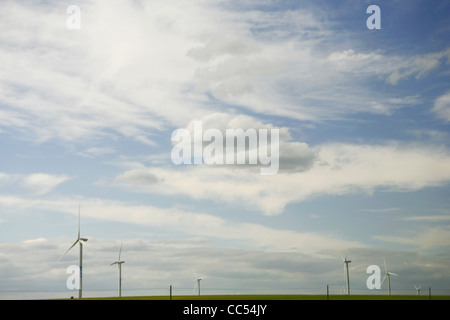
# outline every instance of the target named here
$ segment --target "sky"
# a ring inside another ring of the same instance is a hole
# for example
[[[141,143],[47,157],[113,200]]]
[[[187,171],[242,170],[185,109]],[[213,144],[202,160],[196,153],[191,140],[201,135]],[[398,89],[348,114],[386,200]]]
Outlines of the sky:
[[[197,274],[203,276],[202,292],[214,294],[265,293],[324,293],[328,284],[332,293],[343,294],[346,281],[342,256],[350,258],[350,284],[353,294],[386,294],[386,282],[379,291],[367,289],[368,266],[377,265],[399,275],[391,279],[392,293],[416,294],[414,285],[430,288],[437,294],[450,294],[450,21],[448,0],[238,1],[52,0],[3,0],[0,9],[0,299],[27,299],[77,296],[66,285],[68,266],[78,264],[78,248],[64,253],[76,241],[80,206],[82,236],[89,239],[83,253],[83,296],[111,296],[117,293],[118,269],[110,264],[116,260],[122,243],[122,295],[166,295],[173,284],[174,294],[192,294]],[[279,130],[279,171],[273,175],[260,175],[260,165],[173,164],[171,134],[178,129],[193,130],[194,123],[201,121],[204,129]],[[381,29],[367,29],[369,5],[380,7]],[[66,10],[72,5],[79,7],[79,29],[70,27],[74,12]]]

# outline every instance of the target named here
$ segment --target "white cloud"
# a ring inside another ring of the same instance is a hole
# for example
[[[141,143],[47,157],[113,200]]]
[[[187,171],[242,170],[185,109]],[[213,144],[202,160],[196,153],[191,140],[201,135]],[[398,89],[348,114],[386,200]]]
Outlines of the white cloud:
[[[0,172],[0,183],[5,184],[3,185],[18,186],[30,190],[33,194],[40,195],[46,194],[59,185],[71,179],[68,175],[56,175],[41,173],[35,173],[27,175],[19,174],[8,174]]]
[[[204,149],[210,142],[204,141],[204,137],[199,135],[197,136],[194,135],[194,123],[199,120],[202,125],[202,132],[204,133],[209,129],[214,129],[219,130],[222,135],[223,139],[222,147],[224,156],[227,151],[226,146],[226,131],[229,129],[243,129],[242,135],[250,129],[258,134],[261,129],[266,129],[268,132],[268,146],[277,148],[279,155],[279,168],[282,172],[289,171],[303,171],[309,169],[312,165],[315,157],[315,153],[306,143],[302,142],[293,141],[288,127],[278,127],[268,123],[264,123],[252,117],[239,114],[239,115],[220,113],[216,113],[207,115],[200,119],[191,121],[185,129],[189,131],[191,136],[191,147],[192,153],[195,147],[193,143],[197,142],[202,143]],[[269,138],[273,129],[278,130],[279,134],[279,143],[274,145]],[[249,145],[245,150],[246,154],[245,163],[248,164]],[[259,140],[256,148],[259,155]],[[223,163],[226,163],[225,158],[222,158]],[[201,141],[194,140],[201,138]]]
[[[287,204],[301,201],[321,195],[339,195],[359,192],[372,193],[378,190],[384,190],[396,192],[419,190],[426,187],[443,185],[450,181],[450,155],[447,150],[431,146],[365,145],[329,144],[314,148],[316,157],[311,167],[303,172],[281,172],[276,175],[268,177],[259,176],[258,172],[234,166],[209,167],[205,165],[180,167],[176,169],[163,167],[157,168],[148,167],[134,169],[119,176],[116,181],[129,183],[130,190],[175,196],[185,195],[195,199],[207,199],[214,202],[234,204],[238,203],[247,208],[258,210],[268,215],[281,214]],[[134,180],[126,180],[127,176],[154,175],[159,182],[146,185],[140,184],[138,189]]]
[[[392,85],[396,85],[402,80],[407,80],[412,74],[418,80],[426,76],[431,71],[436,69],[443,64],[450,62],[450,49],[444,50],[438,52],[413,56],[407,56],[385,55],[380,52],[362,53],[358,53],[351,49],[342,51],[334,52],[329,55],[328,60],[332,62],[338,70],[353,73],[359,75],[363,74],[374,75],[385,77],[386,82]]]
[[[290,293],[325,294],[324,278],[330,286],[331,294],[341,294],[340,289],[345,283],[341,257],[343,250],[326,250],[312,254],[293,252],[270,252],[259,250],[246,250],[203,246],[199,243],[180,247],[174,244],[131,238],[123,241],[122,258],[126,261],[122,268],[122,294],[127,295],[167,295],[169,285],[173,285],[174,295],[192,294],[195,284],[194,271],[207,276],[202,284],[205,293],[213,294],[280,293]],[[65,269],[78,261],[78,252],[70,253],[59,260],[60,256],[73,241],[69,238],[61,238],[57,241],[50,239],[31,239],[25,242],[0,244],[0,281],[3,289],[0,293],[1,298],[13,299],[21,296],[26,299],[47,298],[59,298],[76,296],[76,292],[66,289],[67,274]],[[442,283],[448,280],[449,268],[448,259],[430,256],[422,256],[411,252],[357,248],[344,251],[352,261],[351,270],[352,292],[360,294],[369,294],[364,284],[367,278],[366,267],[375,263],[382,266],[384,256],[391,271],[400,274],[393,289],[397,292],[416,294],[411,284],[419,278],[424,285],[442,289]],[[121,240],[90,238],[91,245],[85,248],[83,257],[84,269],[83,293],[85,297],[113,296],[117,295],[117,267],[109,265],[116,259]]]
[[[53,175],[40,173],[37,173],[26,176],[23,180],[23,183],[25,187],[31,190],[35,193],[40,195],[48,193],[49,191],[53,189],[60,184],[70,179],[70,177],[63,175]]]
[[[436,144],[448,141],[449,133],[445,131],[435,130],[425,130],[418,129],[414,130],[409,130],[406,132],[418,138],[425,138],[436,142]]]
[[[160,229],[164,232],[168,230],[176,233],[179,238],[181,234],[190,237],[199,237],[213,241],[226,241],[231,247],[236,246],[240,248],[261,249],[272,251],[300,251],[306,253],[310,253],[328,248],[338,250],[350,247],[364,247],[364,244],[353,241],[341,239],[332,235],[310,232],[299,232],[288,230],[277,229],[254,223],[242,223],[230,221],[210,214],[191,212],[174,207],[169,209],[143,205],[133,205],[117,201],[102,199],[75,199],[64,198],[57,200],[35,200],[17,197],[0,196],[0,206],[7,208],[14,208],[18,210],[49,210],[55,212],[64,212],[72,214],[76,214],[73,203],[82,202],[82,218],[94,218],[100,220],[128,223]]]
[[[116,153],[116,151],[114,148],[110,147],[91,147],[80,153],[80,155],[87,157],[100,157]]]
[[[401,220],[409,221],[428,222],[441,222],[450,221],[450,215],[430,215],[428,216],[415,216],[403,218]]]
[[[450,228],[446,226],[442,226],[436,227],[428,228],[418,233],[410,234],[406,236],[376,236],[373,238],[389,242],[396,243],[400,244],[413,246],[419,250],[428,250],[432,248],[447,247],[450,245]]]
[[[65,29],[66,9],[57,0],[37,9],[31,2],[1,1],[2,23],[0,58],[3,66],[0,78],[0,101],[4,107],[0,112],[0,124],[3,130],[19,133],[21,137],[41,142],[54,138],[66,141],[85,141],[91,138],[115,138],[119,136],[149,145],[156,145],[151,134],[168,127],[185,125],[194,118],[199,118],[222,109],[238,107],[251,112],[303,120],[341,119],[350,113],[363,112],[389,114],[390,107],[381,100],[378,93],[363,87],[358,79],[381,75],[394,84],[412,74],[420,78],[436,68],[449,54],[449,50],[415,57],[387,56],[379,52],[358,52],[354,49],[332,52],[325,45],[327,39],[334,39],[338,36],[320,12],[308,9],[268,12],[255,10],[245,6],[238,10],[230,5],[199,1],[190,3],[158,1],[146,2],[100,1],[82,2],[82,30],[69,30]],[[343,88],[353,88],[354,95],[342,95]]]
[[[402,210],[399,208],[392,207],[394,208],[390,208],[372,209],[367,209],[361,210],[365,212],[381,213],[385,213],[396,212]]]
[[[434,106],[432,110],[438,117],[447,122],[450,122],[450,92],[441,96],[437,99],[436,100]]]

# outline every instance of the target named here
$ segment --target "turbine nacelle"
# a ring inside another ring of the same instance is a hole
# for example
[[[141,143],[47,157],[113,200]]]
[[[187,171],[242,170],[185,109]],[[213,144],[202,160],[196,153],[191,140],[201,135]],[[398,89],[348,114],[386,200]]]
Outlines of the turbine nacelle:
[[[345,257],[341,256],[343,262],[346,263],[351,263],[352,261],[351,260],[347,260],[347,256]]]

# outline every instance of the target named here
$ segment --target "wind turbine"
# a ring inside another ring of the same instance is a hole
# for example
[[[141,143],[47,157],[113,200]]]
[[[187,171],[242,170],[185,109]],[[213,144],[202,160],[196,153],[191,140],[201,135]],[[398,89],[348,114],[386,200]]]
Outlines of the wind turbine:
[[[347,295],[350,295],[350,291],[349,278],[349,271],[348,264],[352,262],[349,260],[347,260],[347,257],[341,257],[345,265],[346,276],[347,284]]]
[[[122,243],[120,248],[118,260],[110,264],[112,265],[117,264],[119,269],[119,297],[121,297],[121,284],[122,280],[121,273],[121,265],[126,262],[120,260],[121,254],[123,243]]]
[[[74,243],[64,254],[64,255],[68,253],[73,247],[79,243],[80,247],[79,262],[79,299],[82,299],[82,268],[83,246],[85,245],[88,240],[87,238],[81,238],[80,233],[80,209],[81,205],[79,205],[78,226],[78,234],[77,239]]]
[[[422,286],[421,284],[418,288],[415,284],[414,286],[417,292],[417,295],[420,295],[420,290]]]
[[[385,269],[386,273],[381,283],[381,287],[386,277],[388,280],[388,295],[391,295],[391,291],[390,278],[391,275],[396,276],[398,276],[399,275],[388,271],[385,259],[383,258]]]
[[[198,276],[195,272],[194,270],[194,274],[196,279],[196,284],[194,288],[194,293],[195,291],[195,289],[198,288],[198,295],[199,297],[201,292],[200,288],[200,284],[201,280],[202,280],[207,277],[205,276]]]

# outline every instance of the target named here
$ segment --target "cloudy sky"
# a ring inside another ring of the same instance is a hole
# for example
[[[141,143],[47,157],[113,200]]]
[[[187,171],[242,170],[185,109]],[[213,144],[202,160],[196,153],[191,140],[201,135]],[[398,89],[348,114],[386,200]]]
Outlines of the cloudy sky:
[[[192,294],[196,273],[207,276],[202,283],[205,293],[273,292],[296,293],[324,292],[328,283],[334,293],[341,293],[346,280],[341,256],[349,256],[352,292],[377,294],[366,287],[366,267],[376,264],[384,271],[383,257],[396,277],[391,280],[393,293],[415,293],[414,284],[432,288],[434,293],[450,293],[450,41],[449,1],[440,0],[250,1],[186,1],[132,0],[59,1],[3,0],[0,9],[0,298],[29,298],[77,295],[66,288],[66,267],[79,263],[76,249],[61,257],[77,237],[78,208],[81,204],[81,234],[90,239],[84,251],[84,296],[113,295],[117,287],[117,267],[111,267],[123,242],[123,294],[167,294],[169,285],[174,285],[174,293]],[[264,177],[255,165],[174,165],[171,159],[173,130],[192,129],[194,121],[202,121],[204,127],[220,129],[279,129],[279,174]],[[368,30],[366,8],[373,3],[381,8],[381,30]],[[79,6],[81,29],[67,28],[69,5]]]

